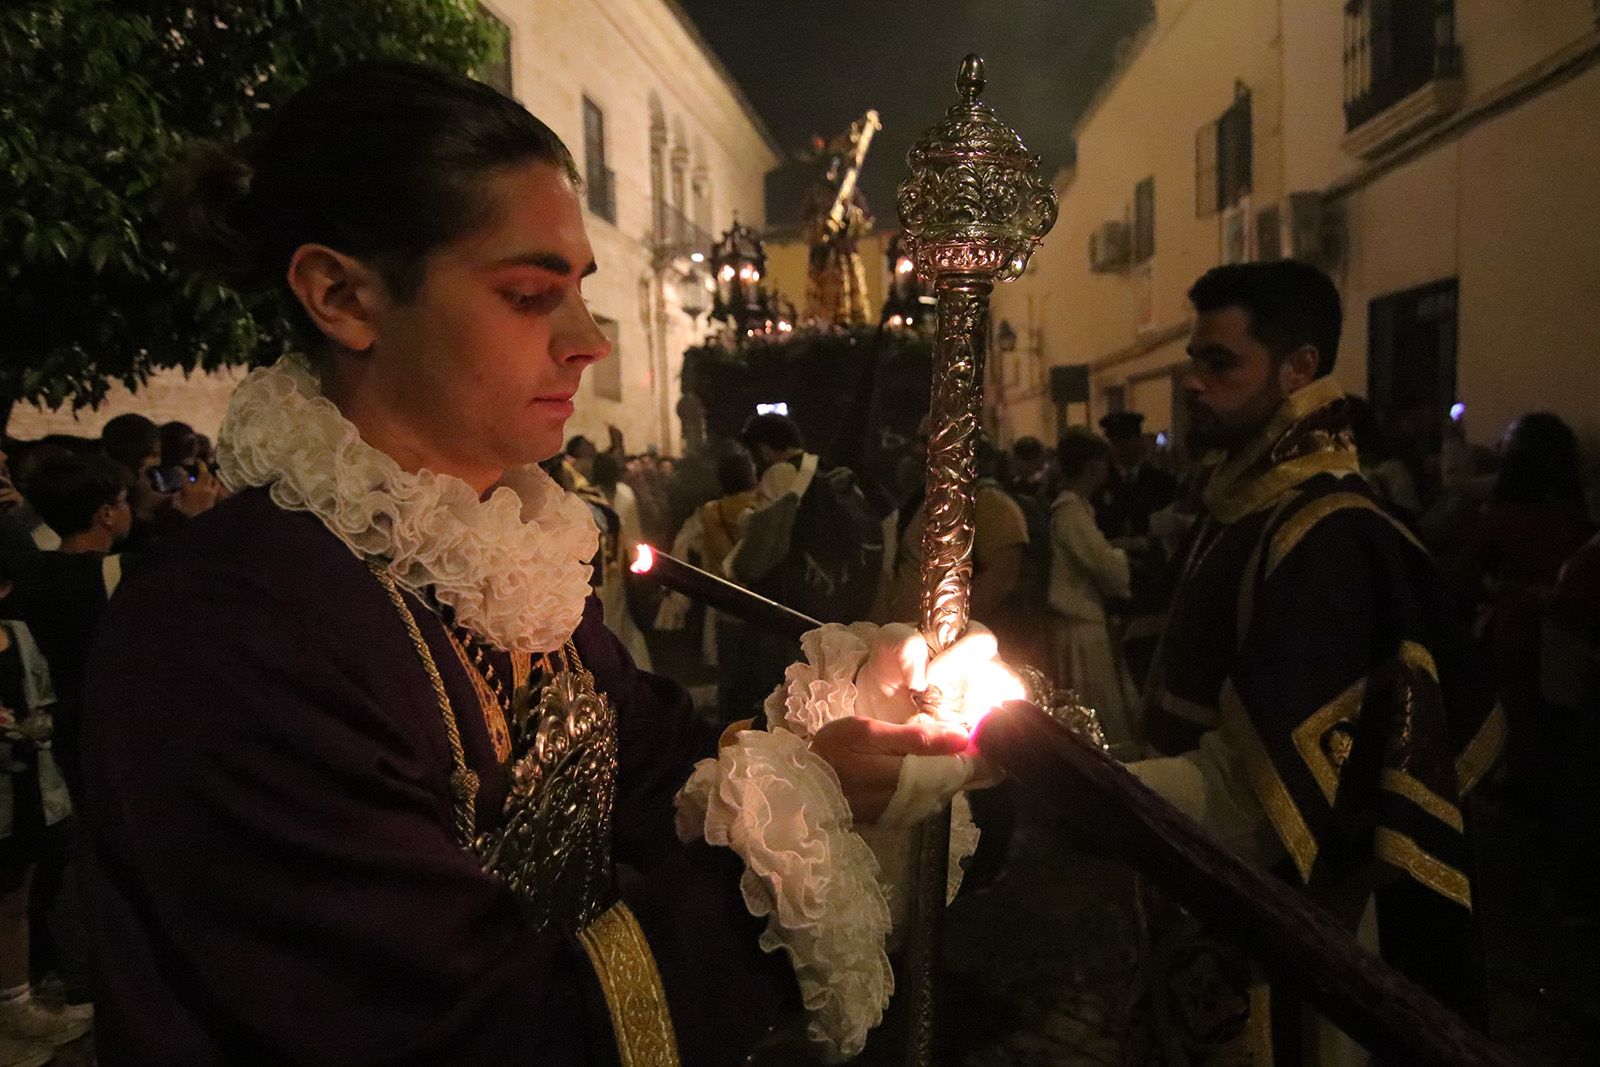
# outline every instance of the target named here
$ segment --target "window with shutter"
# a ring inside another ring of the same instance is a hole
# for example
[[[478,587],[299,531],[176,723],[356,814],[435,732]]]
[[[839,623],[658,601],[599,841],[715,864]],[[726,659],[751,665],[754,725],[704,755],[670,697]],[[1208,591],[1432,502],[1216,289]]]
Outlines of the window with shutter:
[[[1143,263],[1153,257],[1155,250],[1154,178],[1150,176],[1136,184],[1134,198],[1133,263]]]
[[[583,117],[585,156],[585,189],[588,206],[592,212],[609,222],[616,221],[614,182],[612,171],[606,166],[604,114],[601,108],[588,98],[583,97]]]
[[[1218,123],[1214,121],[1205,124],[1198,129],[1195,140],[1195,205],[1196,217],[1204,218],[1214,215],[1218,210],[1217,150],[1218,146]]]
[[[1233,206],[1251,192],[1253,144],[1251,121],[1251,99],[1248,90],[1238,93],[1234,102],[1217,122],[1217,205],[1219,209]]]

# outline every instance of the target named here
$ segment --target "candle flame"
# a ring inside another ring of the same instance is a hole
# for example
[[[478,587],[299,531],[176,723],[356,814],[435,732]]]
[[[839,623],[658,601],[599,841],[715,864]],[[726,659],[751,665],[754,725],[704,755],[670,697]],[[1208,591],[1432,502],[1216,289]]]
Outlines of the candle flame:
[[[988,714],[1006,702],[1024,699],[1026,692],[1020,679],[997,661],[988,660],[975,665],[967,680],[966,689],[959,716],[960,724],[971,734]]]
[[[653,568],[655,561],[655,553],[653,547],[647,543],[640,543],[636,549],[635,558],[630,565],[630,572],[641,575],[648,574]]]

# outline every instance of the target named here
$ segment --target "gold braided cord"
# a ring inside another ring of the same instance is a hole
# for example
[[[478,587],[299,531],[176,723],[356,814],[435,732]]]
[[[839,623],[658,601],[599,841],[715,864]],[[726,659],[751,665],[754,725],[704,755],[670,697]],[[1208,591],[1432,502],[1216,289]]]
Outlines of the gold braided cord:
[[[447,627],[447,636],[460,664],[473,686],[498,761],[503,764],[511,757],[511,739],[506,717],[499,700],[484,675],[473,662],[462,642]],[[518,657],[513,653],[513,663]]]
[[[413,614],[407,605],[394,579],[378,561],[369,561],[368,566],[388,594],[403,622],[433,687],[440,709],[452,755],[453,769],[450,780],[458,840],[464,845],[470,842],[475,824],[475,802],[478,789],[478,776],[467,766],[456,717],[441,675]]]
[[[679,1067],[677,1044],[661,978],[643,931],[629,908],[619,900],[576,935],[588,957],[605,998],[622,1067]]]

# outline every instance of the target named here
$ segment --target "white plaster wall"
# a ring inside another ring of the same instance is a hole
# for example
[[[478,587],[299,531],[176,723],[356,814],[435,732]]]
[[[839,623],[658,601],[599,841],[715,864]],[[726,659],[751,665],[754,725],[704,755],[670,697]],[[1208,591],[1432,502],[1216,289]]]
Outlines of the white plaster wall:
[[[1596,12],[1592,0],[1455,0],[1456,36],[1463,50],[1466,97],[1469,101],[1496,87],[1595,28]]]
[[[512,28],[514,90],[518,98],[566,141],[583,171],[583,99],[585,95],[604,111],[607,165],[615,174],[617,216],[615,225],[591,214],[587,223],[600,270],[584,286],[592,310],[619,323],[618,351],[623,362],[623,400],[596,397],[586,380],[567,431],[604,441],[608,424],[622,428],[631,451],[654,445],[669,453],[682,447],[674,409],[681,390],[682,352],[699,338],[669,291],[666,321],[666,367],[657,366],[649,310],[652,267],[651,98],[659,99],[669,129],[667,186],[670,191],[670,157],[678,142],[704,165],[710,183],[712,230],[726,229],[734,215],[759,228],[764,222],[764,175],[778,160],[734,87],[665,0],[492,0],[490,7]]]
[[[137,411],[159,424],[171,421],[183,421],[214,440],[233,390],[245,373],[245,368],[231,368],[226,370],[188,375],[176,370],[158,374],[135,394],[119,384],[112,389],[105,403],[98,408],[74,412],[68,407],[53,410],[32,405],[18,405],[13,412],[7,430],[12,438],[31,440],[57,433],[97,439],[104,424],[116,415]]]
[[[1278,0],[1165,0],[1157,6],[1158,20],[1127,67],[1110,82],[1079,127],[1076,168],[1060,176],[1061,219],[1036,255],[1036,268],[1018,282],[995,290],[995,314],[1016,321],[1032,297],[1042,329],[1046,364],[1087,363],[1130,346],[1141,338],[1138,292],[1132,272],[1101,274],[1089,270],[1088,250],[1091,233],[1105,220],[1131,220],[1134,185],[1147,176],[1155,179],[1156,248],[1150,267],[1154,330],[1169,328],[1188,319],[1187,289],[1200,274],[1220,261],[1220,216],[1197,217],[1195,206],[1195,141],[1197,130],[1219,117],[1234,99],[1236,81],[1252,90],[1254,204],[1285,192],[1283,109],[1287,103]],[[1168,351],[1097,372],[1091,390],[1094,417],[1098,419],[1101,387],[1175,358]],[[1338,71],[1341,23],[1309,9],[1303,22],[1327,38],[1323,65]],[[1002,418],[1035,422],[1036,395],[1006,403]],[[1170,395],[1163,390],[1160,413],[1149,411],[1148,429],[1162,429],[1170,414]],[[1339,93],[1339,75],[1321,72],[1311,84],[1328,83]],[[1310,0],[1284,0],[1293,8],[1314,8]]]
[[[1346,321],[1335,378],[1350,391],[1366,392],[1367,302],[1379,296],[1450,277],[1460,277],[1458,387],[1474,440],[1491,441],[1506,420],[1532,409],[1556,410],[1600,448],[1600,261],[1592,241],[1600,223],[1600,69],[1592,67],[1576,80],[1523,103],[1342,196],[1346,250],[1332,271],[1345,297]],[[1080,127],[1077,167],[1061,177],[1062,217],[1026,278],[995,291],[996,314],[1016,321],[1031,300],[1042,322],[1047,363],[1086,363],[1126,349],[1138,340],[1132,274],[1092,274],[1087,263],[1088,234],[1103,220],[1130,218],[1133,183],[1155,175],[1157,232],[1152,278],[1155,329],[1178,327],[1190,315],[1185,293],[1195,277],[1220,260],[1217,220],[1194,218],[1194,131],[1226,107],[1236,77],[1253,89],[1255,207],[1284,193],[1325,188],[1362,166],[1343,152],[1342,6],[1317,0],[1158,0],[1158,22],[1129,66],[1109,84]],[[1466,109],[1594,32],[1596,16],[1590,0],[1457,0],[1458,35],[1465,51]],[[1095,372],[1091,393],[1098,406],[1104,386],[1144,378],[1182,362],[1181,340]],[[1129,404],[1146,412],[1148,429],[1165,429],[1171,401],[1164,381],[1148,378],[1128,387]],[[1003,404],[1004,437],[1039,422],[1037,394]]]
[[[1345,199],[1347,253],[1335,276],[1344,298],[1345,324],[1334,376],[1347,391],[1367,393],[1367,305],[1377,297],[1456,276],[1461,266],[1457,236],[1460,217],[1459,190],[1459,154],[1455,145],[1448,145],[1399,168]]]
[[[1600,84],[1600,68],[1591,68],[1587,74],[1472,132],[1460,145],[1460,392],[1468,407],[1468,434],[1487,444],[1510,419],[1532,410],[1552,410],[1573,424],[1595,455],[1600,448],[1600,256],[1594,240],[1600,232]]]

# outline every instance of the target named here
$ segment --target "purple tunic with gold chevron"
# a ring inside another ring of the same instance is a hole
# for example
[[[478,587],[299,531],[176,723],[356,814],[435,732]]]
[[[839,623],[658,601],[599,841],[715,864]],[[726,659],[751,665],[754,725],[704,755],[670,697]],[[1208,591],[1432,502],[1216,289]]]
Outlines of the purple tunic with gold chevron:
[[[1205,487],[1206,514],[1194,531],[1147,692],[1146,729],[1150,741],[1166,756],[1193,752],[1210,731],[1222,731],[1237,774],[1247,781],[1288,858],[1284,873],[1351,922],[1375,891],[1382,955],[1458,1006],[1472,1000],[1471,870],[1461,802],[1497,755],[1505,730],[1492,685],[1478,669],[1431,560],[1409,531],[1379,505],[1359,473],[1343,396],[1324,378],[1292,395],[1255,442],[1218,465]]]

